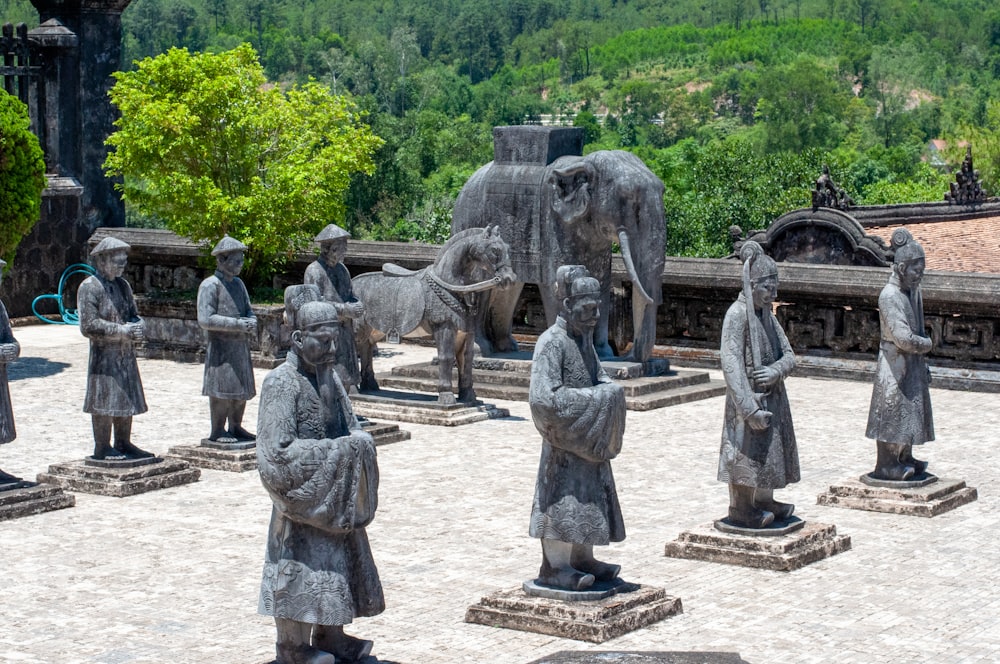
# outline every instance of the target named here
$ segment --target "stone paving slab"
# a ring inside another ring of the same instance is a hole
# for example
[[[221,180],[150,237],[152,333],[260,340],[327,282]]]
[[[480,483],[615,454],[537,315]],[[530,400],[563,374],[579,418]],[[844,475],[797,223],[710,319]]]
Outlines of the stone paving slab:
[[[526,403],[499,402],[512,416],[455,428],[410,424],[411,440],[378,448],[381,476],[380,509],[368,532],[383,583],[387,609],[381,616],[360,620],[347,631],[375,640],[374,654],[382,664],[526,663],[561,651],[606,652],[695,651],[736,652],[753,664],[862,664],[994,662],[1000,649],[1000,462],[998,394],[932,390],[937,439],[920,450],[936,475],[963,479],[979,491],[979,501],[930,519],[820,506],[814,497],[834,483],[869,472],[874,465],[875,444],[863,438],[871,387],[862,383],[791,377],[787,382],[800,450],[803,481],[777,493],[779,499],[796,503],[802,518],[832,524],[852,537],[853,549],[790,574],[663,557],[663,546],[693,524],[712,521],[726,512],[727,487],[715,480],[724,399],[720,397],[655,411],[629,412],[622,455],[613,463],[628,539],[601,552],[631,581],[660,588],[684,601],[684,613],[599,645],[462,622],[466,608],[484,596],[516,585],[537,572],[541,547],[526,535],[540,444]],[[5,601],[0,636],[2,662],[262,664],[273,660],[274,622],[255,613],[270,502],[255,474],[204,470],[200,482],[121,499],[78,493],[75,507],[0,523]],[[75,327],[36,326],[15,329],[23,357],[9,368],[18,439],[0,447],[0,468],[29,479],[56,462],[91,454],[90,417],[82,412],[88,346]],[[208,399],[201,396],[202,367],[159,360],[139,360],[150,412],[134,418],[135,443],[160,454],[208,434]],[[376,370],[430,359],[433,348],[382,345]],[[248,402],[247,423],[255,424],[258,399]]]

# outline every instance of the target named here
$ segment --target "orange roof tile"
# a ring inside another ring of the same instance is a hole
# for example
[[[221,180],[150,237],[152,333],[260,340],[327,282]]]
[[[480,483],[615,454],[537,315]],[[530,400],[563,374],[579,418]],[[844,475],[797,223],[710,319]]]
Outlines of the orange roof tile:
[[[881,237],[888,243],[895,228],[905,227],[924,248],[926,256],[926,269],[934,270],[1000,274],[1000,215],[973,219],[938,221],[866,227],[865,233]]]

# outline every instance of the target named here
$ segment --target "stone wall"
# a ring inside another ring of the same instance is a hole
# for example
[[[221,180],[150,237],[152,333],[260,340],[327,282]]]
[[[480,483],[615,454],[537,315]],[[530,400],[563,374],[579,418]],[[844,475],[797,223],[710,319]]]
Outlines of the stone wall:
[[[786,264],[779,265],[780,287],[776,313],[799,356],[799,373],[870,380],[880,337],[877,298],[888,277],[889,268]],[[969,273],[927,272],[922,285],[926,320],[934,345],[930,359],[936,387],[1000,391],[1000,275]],[[717,366],[721,326],[726,311],[741,289],[740,265],[736,260],[667,258],[663,276],[663,303],[658,313],[656,354],[668,357],[677,364]],[[195,287],[209,271],[201,250],[167,231],[100,229],[91,239],[92,245],[109,233],[133,245],[128,276],[139,294],[161,289]],[[432,262],[439,249],[433,245],[350,241],[346,263],[353,275],[378,269],[390,261],[415,270]],[[630,286],[620,257],[613,260],[614,286],[611,310],[612,340],[631,340]],[[516,316],[515,334],[530,336],[540,334],[547,326],[537,290],[529,287],[523,292]],[[282,284],[295,283],[315,254],[306,252],[297,256],[278,280]]]

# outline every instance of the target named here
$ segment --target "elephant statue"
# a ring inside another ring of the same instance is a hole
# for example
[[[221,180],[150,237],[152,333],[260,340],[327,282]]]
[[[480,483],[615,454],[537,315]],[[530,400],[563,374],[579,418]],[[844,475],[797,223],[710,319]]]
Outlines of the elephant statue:
[[[663,201],[664,184],[635,155],[624,151],[598,151],[582,157],[582,129],[526,126],[494,128],[495,158],[471,176],[455,202],[452,224],[452,234],[470,228],[498,224],[502,238],[511,246],[512,267],[519,281],[506,291],[491,290],[488,305],[484,306],[476,339],[482,353],[489,355],[518,349],[511,332],[515,307],[525,282],[539,286],[548,325],[554,324],[560,307],[555,271],[562,265],[581,264],[601,283],[600,321],[595,331],[595,346],[602,360],[615,357],[608,340],[612,247],[617,242],[632,284],[633,344],[625,359],[646,365],[652,354],[656,328],[656,311],[662,299],[661,282],[664,264],[666,228]]]

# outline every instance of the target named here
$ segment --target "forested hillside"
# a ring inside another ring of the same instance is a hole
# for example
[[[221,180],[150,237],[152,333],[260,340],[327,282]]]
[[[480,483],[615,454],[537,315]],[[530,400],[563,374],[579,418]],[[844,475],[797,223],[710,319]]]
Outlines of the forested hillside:
[[[469,174],[492,157],[491,126],[554,119],[585,128],[588,150],[620,148],[635,151],[666,183],[670,254],[719,255],[728,252],[727,227],[760,228],[785,211],[808,204],[808,191],[824,162],[859,204],[941,199],[951,175],[924,162],[929,139],[945,138],[953,164],[968,140],[991,193],[1000,189],[1000,7],[987,0],[352,0],[134,0],[123,16],[126,57],[131,60],[159,54],[172,46],[221,51],[248,41],[256,48],[269,78],[279,82],[303,81],[311,77],[341,93],[353,95],[384,142],[374,176],[358,176],[351,186],[348,223],[358,237],[439,240],[447,231],[453,198]],[[9,0],[9,14],[24,8]]]

